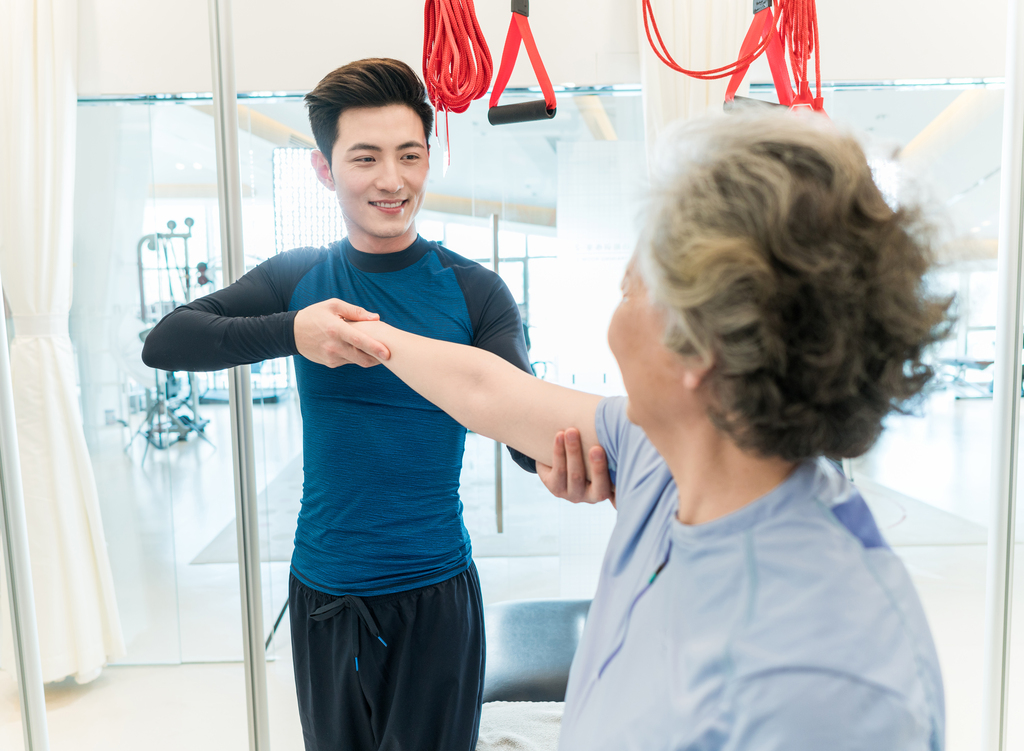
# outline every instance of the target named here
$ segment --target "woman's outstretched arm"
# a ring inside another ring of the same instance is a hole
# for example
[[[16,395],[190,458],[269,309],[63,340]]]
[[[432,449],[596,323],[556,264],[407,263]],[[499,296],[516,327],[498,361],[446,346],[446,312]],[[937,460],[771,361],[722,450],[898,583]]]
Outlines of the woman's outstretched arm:
[[[562,387],[529,375],[496,355],[475,347],[427,338],[405,332],[377,320],[351,324],[388,348],[392,356],[382,363],[412,388],[470,430],[508,445],[546,465],[553,464],[553,447],[556,434],[571,426],[579,429],[584,451],[597,444],[595,410],[602,397]]]

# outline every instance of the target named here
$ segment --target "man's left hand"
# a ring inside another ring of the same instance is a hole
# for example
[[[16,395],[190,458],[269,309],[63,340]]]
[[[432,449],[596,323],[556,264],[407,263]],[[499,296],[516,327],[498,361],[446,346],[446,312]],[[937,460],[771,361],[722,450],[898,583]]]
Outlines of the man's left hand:
[[[537,472],[545,486],[554,496],[574,502],[597,503],[608,498],[615,507],[615,488],[611,481],[605,451],[599,446],[592,446],[587,457],[590,480],[585,467],[580,433],[575,427],[556,434],[553,455],[553,465],[549,466],[537,461]]]

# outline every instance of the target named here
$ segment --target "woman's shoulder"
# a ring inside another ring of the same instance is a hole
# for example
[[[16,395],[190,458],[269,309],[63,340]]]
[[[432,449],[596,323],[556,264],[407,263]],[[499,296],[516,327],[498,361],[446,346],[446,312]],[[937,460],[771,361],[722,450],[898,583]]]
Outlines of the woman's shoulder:
[[[921,611],[920,602],[905,566],[884,540],[869,507],[856,487],[820,459],[813,468],[814,478],[800,489],[808,495],[793,501],[752,529],[748,564],[756,571],[750,623],[762,623],[767,630],[778,622],[788,622],[788,628],[775,630],[780,647],[807,648],[817,645],[822,648],[848,642],[884,641],[886,632],[895,634],[928,626],[906,616]]]
[[[941,716],[943,704],[938,658],[921,602],[905,566],[883,539],[868,506],[855,487],[822,460],[818,461],[814,495],[752,531],[750,553],[752,587],[749,618],[734,646],[738,679],[771,676],[795,666],[875,687]]]
[[[628,419],[628,398],[623,396],[604,398],[598,405],[595,415],[595,426],[599,442],[607,456],[611,478],[620,496],[624,488],[644,478],[654,471],[663,470],[667,473],[667,465],[641,428]]]

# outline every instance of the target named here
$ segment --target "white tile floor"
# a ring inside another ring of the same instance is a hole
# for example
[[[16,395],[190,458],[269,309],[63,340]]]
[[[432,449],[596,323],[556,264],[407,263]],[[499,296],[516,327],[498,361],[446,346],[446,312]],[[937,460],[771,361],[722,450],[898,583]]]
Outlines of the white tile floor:
[[[139,466],[139,451],[131,458],[119,454],[120,435],[101,436],[93,442],[108,539],[124,541],[111,551],[122,616],[129,645],[129,661],[151,664],[111,666],[94,682],[83,687],[67,682],[46,688],[51,747],[56,751],[200,749],[247,750],[243,669],[237,660],[241,650],[236,568],[231,564],[189,564],[234,516],[229,441],[216,408],[210,408],[215,449],[197,442],[150,454],[144,471]],[[939,649],[946,683],[949,751],[977,750],[980,730],[988,488],[989,401],[955,401],[939,393],[928,406],[928,418],[893,418],[877,448],[854,465],[881,525],[910,570],[924,602]],[[543,497],[506,461],[506,535],[495,535],[491,491],[481,479],[467,481],[466,517],[476,540],[477,562],[486,602],[532,597],[588,596],[595,584],[601,551],[614,516],[609,508],[572,506]],[[272,645],[267,673],[274,750],[302,749],[292,682],[286,618]],[[299,425],[293,402],[257,411],[257,452],[264,462],[263,484],[290,461],[299,442]],[[0,671],[0,750],[22,751],[16,686],[9,672]],[[268,628],[285,588],[287,564],[264,566],[272,591],[265,597]],[[490,443],[470,441],[467,470],[487,476],[494,466]],[[1024,705],[1024,660],[1018,647],[1013,665],[1015,705]],[[1011,748],[1024,750],[1024,711],[1011,714],[1023,720],[1011,728]],[[1024,599],[1024,559],[1018,556],[1017,590]],[[1024,644],[1024,619],[1015,619],[1015,644]]]

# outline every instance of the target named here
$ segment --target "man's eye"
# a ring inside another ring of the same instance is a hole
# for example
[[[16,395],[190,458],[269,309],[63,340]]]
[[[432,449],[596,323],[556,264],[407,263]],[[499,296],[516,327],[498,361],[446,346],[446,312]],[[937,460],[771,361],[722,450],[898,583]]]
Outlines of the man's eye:
[[[421,157],[417,154],[408,154],[403,156],[403,159],[416,160],[417,160]]]
[[[367,163],[373,162],[375,160],[371,157],[360,157],[355,159],[356,162]]]

